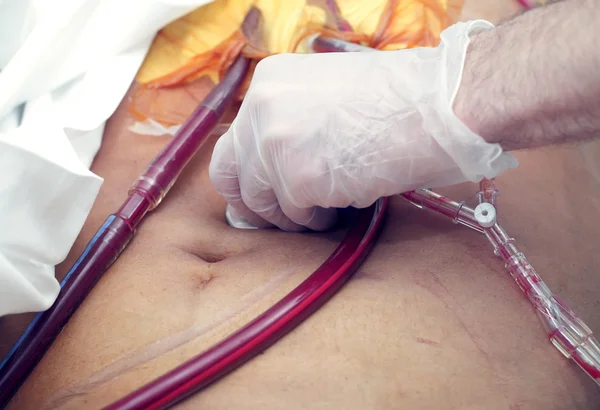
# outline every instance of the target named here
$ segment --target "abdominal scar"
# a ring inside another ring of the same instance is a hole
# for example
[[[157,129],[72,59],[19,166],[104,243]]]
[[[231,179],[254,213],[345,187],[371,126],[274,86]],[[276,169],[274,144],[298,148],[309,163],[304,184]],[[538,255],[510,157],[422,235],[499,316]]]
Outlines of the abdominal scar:
[[[194,324],[190,327],[145,344],[134,351],[116,359],[111,363],[99,369],[87,377],[76,382],[72,385],[59,390],[47,400],[42,410],[47,410],[65,406],[74,399],[87,395],[96,387],[113,380],[137,367],[148,363],[154,359],[161,356],[210,332],[217,327],[241,314],[278,288],[297,272],[294,268],[282,272],[260,286],[253,289],[241,297],[236,305],[216,313],[211,323]]]

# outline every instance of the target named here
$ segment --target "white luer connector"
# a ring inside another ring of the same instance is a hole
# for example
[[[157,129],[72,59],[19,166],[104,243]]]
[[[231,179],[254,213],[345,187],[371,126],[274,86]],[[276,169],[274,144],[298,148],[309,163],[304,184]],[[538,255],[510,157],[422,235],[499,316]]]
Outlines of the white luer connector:
[[[495,225],[496,221],[496,211],[494,206],[489,203],[483,202],[476,207],[474,211],[474,216],[477,221],[481,226],[485,228],[489,228]]]

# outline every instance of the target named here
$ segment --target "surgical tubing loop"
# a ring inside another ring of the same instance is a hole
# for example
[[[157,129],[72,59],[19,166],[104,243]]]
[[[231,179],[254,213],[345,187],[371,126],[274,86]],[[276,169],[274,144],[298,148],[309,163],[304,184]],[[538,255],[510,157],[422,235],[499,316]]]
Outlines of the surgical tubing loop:
[[[333,253],[316,271],[281,300],[251,322],[211,348],[169,372],[105,408],[105,410],[163,409],[173,405],[224,376],[266,349],[301,323],[335,294],[358,268],[371,249],[382,226],[389,199],[384,197],[370,207],[359,211],[358,221],[349,231]]]
[[[379,232],[389,203],[389,198],[382,198],[370,207],[359,211],[359,222],[352,227],[333,254],[308,278],[283,299],[253,321],[213,347],[150,383],[109,406],[104,410],[145,409],[160,409],[170,407],[235,369],[271,345],[297,326],[330,298],[346,281],[362,262],[372,247]]]

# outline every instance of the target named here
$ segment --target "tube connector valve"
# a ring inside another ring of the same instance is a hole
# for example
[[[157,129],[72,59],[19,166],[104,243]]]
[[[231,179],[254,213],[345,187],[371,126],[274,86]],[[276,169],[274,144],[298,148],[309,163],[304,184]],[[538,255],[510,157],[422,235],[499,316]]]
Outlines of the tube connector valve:
[[[486,228],[490,228],[496,224],[496,211],[494,206],[489,203],[483,202],[477,206],[474,211],[474,215],[476,220],[482,227]]]

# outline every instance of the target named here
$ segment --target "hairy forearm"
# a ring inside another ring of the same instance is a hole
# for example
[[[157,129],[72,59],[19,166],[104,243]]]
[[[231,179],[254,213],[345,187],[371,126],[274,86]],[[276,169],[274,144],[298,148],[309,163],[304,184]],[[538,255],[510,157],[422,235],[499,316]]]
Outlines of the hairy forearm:
[[[560,143],[580,141],[600,136],[600,49],[597,44],[600,33],[598,23],[600,15],[600,0],[564,0],[525,13],[489,31],[473,35],[467,55],[462,82],[454,103],[454,111],[472,130],[490,142],[499,143],[507,150],[527,148]]]

